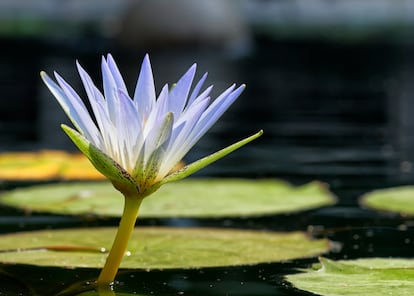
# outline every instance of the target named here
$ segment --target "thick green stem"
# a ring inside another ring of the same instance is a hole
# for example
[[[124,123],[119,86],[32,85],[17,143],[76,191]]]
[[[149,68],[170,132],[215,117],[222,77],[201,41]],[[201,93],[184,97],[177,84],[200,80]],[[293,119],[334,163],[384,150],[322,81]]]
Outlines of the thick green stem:
[[[136,197],[132,198],[125,195],[125,200],[124,209],[116,236],[108,256],[105,264],[98,278],[97,282],[97,286],[106,286],[111,285],[114,281],[118,270],[127,248],[128,242],[133,231],[142,199]]]

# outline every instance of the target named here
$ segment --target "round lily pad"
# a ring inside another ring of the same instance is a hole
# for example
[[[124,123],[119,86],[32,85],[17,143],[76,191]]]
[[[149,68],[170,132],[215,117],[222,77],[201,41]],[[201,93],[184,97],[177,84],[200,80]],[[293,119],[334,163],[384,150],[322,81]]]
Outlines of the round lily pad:
[[[302,232],[281,233],[207,228],[182,228],[140,227],[135,229],[128,246],[128,251],[121,264],[121,268],[136,269],[159,269],[212,267],[246,265],[315,256],[327,251],[330,244],[326,239],[311,240]],[[4,235],[0,235],[0,262],[12,264],[27,264],[45,266],[91,268],[102,268],[107,254],[103,250],[109,249],[115,236],[116,228],[83,228],[48,231],[37,231]]]
[[[348,260],[334,261],[324,258],[320,258],[320,264],[315,264],[312,269],[306,270],[305,272],[286,276],[287,280],[299,289],[321,295],[351,296],[370,295],[382,296],[389,295],[412,295],[414,287],[414,259],[368,258],[353,260]]]
[[[186,179],[186,180],[166,184],[153,194],[145,199],[141,206],[140,217],[198,217],[203,218],[224,217],[258,216],[294,212],[335,204],[335,199],[323,183],[313,182],[296,188],[285,182],[276,180],[226,179]],[[116,217],[121,216],[123,207],[123,196],[107,182],[95,182],[81,183],[66,183],[47,185],[40,185],[7,192],[0,197],[0,202],[7,205],[32,211],[74,215],[87,214]]]
[[[399,186],[401,187],[396,187],[378,190],[373,191],[362,196],[360,201],[363,206],[377,210],[384,211],[395,212],[404,215],[414,215],[414,186]]]

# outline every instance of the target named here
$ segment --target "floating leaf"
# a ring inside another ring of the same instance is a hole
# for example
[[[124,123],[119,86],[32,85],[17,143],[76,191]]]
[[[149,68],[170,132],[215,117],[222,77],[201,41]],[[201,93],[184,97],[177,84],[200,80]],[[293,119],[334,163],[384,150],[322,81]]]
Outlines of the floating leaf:
[[[373,191],[364,195],[361,199],[361,204],[367,207],[382,211],[386,211],[395,212],[405,215],[414,215],[414,186],[399,186],[401,187],[396,187],[378,190]]]
[[[322,183],[314,182],[298,187],[293,187],[285,182],[274,180],[220,179],[187,179],[182,181],[166,184],[152,195],[144,200],[140,212],[140,217],[231,217],[267,215],[305,210],[333,204],[335,199]],[[70,183],[34,186],[30,188],[23,188],[5,193],[0,198],[1,203],[31,211],[76,215],[81,214],[93,214],[116,217],[122,215],[123,197],[108,182],[91,182],[89,183]]]
[[[12,180],[14,181],[63,179],[68,180],[101,180],[105,178],[96,170],[85,156],[79,153],[75,154],[67,153],[63,151],[53,150],[44,150],[37,152],[13,152],[0,154],[0,180]]]
[[[308,270],[304,273],[289,275],[285,278],[297,288],[321,295],[351,296],[370,295],[382,296],[383,295],[412,295],[414,287],[414,259],[408,259],[372,258],[344,261],[334,261],[324,258],[320,258],[320,264],[313,265],[313,269]]]
[[[327,251],[330,245],[326,239],[310,240],[305,233],[298,232],[282,233],[206,228],[174,228],[140,227],[134,230],[128,248],[128,253],[122,261],[121,268],[142,269],[190,268],[245,265],[315,256]],[[110,247],[117,228],[84,228],[49,231],[37,231],[4,235],[0,236],[0,262],[13,264],[18,263],[45,266],[95,268],[102,268],[107,254],[100,251]]]

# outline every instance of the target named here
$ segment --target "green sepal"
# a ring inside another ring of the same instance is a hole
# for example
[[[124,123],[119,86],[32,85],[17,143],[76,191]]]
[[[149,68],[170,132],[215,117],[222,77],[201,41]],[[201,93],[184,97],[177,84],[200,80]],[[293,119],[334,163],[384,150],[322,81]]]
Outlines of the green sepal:
[[[66,125],[62,124],[61,126],[64,131],[83,154],[87,157],[97,170],[110,180],[115,188],[122,192],[126,196],[140,196],[140,191],[138,186],[132,176],[115,161],[94,145],[78,132]]]
[[[160,186],[167,183],[180,180],[185,178],[202,169],[203,168],[220,159],[232,152],[238,149],[259,137],[263,134],[263,129],[251,136],[237,142],[233,144],[210,155],[196,161],[171,174],[167,176],[159,182]]]

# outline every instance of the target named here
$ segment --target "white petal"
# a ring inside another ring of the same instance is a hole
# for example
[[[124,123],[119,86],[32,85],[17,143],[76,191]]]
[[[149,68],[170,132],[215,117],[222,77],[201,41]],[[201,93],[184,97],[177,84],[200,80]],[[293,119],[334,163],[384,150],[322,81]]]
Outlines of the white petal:
[[[236,86],[232,85],[216,99],[214,101],[207,109],[202,115],[196,126],[192,132],[191,137],[193,142],[192,145],[194,145],[221,116],[230,106],[238,97],[244,89],[246,85],[241,85],[235,90],[232,89]]]
[[[213,86],[210,86],[200,94],[190,103],[186,106],[186,109],[191,108],[193,104],[194,105],[208,97],[210,93],[213,88]]]
[[[204,74],[200,80],[198,82],[194,88],[188,100],[187,105],[187,106],[191,105],[194,100],[198,97],[198,93],[200,92],[201,88],[203,85],[207,77],[208,73],[204,73]],[[211,86],[210,89],[211,91]]]
[[[108,54],[106,59],[108,67],[109,68],[115,83],[116,87],[116,89],[118,89],[127,94],[128,94],[128,92],[125,83],[119,70],[111,54]]]
[[[81,66],[77,61],[77,67],[83,84],[85,89],[96,120],[102,135],[106,125],[106,121],[102,118],[109,116],[106,106],[105,100],[101,92],[97,88],[88,74]]]
[[[117,94],[117,88],[116,83],[114,79],[107,63],[105,59],[103,57],[102,60],[101,66],[103,83],[104,95],[106,100],[107,108],[109,115],[110,118],[112,122],[116,122],[118,114],[117,116],[116,110],[118,109],[117,106],[119,104]]]
[[[132,171],[134,169],[137,157],[136,149],[140,150],[143,143],[143,141],[141,122],[139,120],[139,116],[137,111],[132,101],[127,94],[120,90],[118,95],[120,101],[118,113],[122,115],[118,117],[118,121],[116,125],[116,130],[119,148],[119,149],[125,153],[121,153],[120,157],[122,160],[122,164],[124,168],[128,171]]]
[[[146,115],[148,115],[152,109],[155,103],[156,99],[155,89],[152,71],[148,55],[147,54],[144,58],[141,68],[134,95],[134,102],[137,109],[140,114],[141,118],[145,121],[147,120]]]
[[[184,108],[186,104],[189,93],[195,73],[196,69],[196,64],[194,64],[179,80],[170,92],[169,97],[169,111],[173,113],[177,118]]]
[[[55,77],[58,83],[59,84],[54,83],[47,75],[44,76],[44,80],[63,108],[75,126],[86,138],[97,146],[101,145],[102,140],[98,130],[82,100],[69,84],[61,77],[55,72]]]
[[[147,137],[149,132],[162,120],[169,111],[168,106],[168,98],[169,100],[168,91],[168,85],[165,85],[162,90],[157,100],[154,108],[153,108],[148,116],[147,120],[144,125],[145,127],[143,131],[144,137]]]

